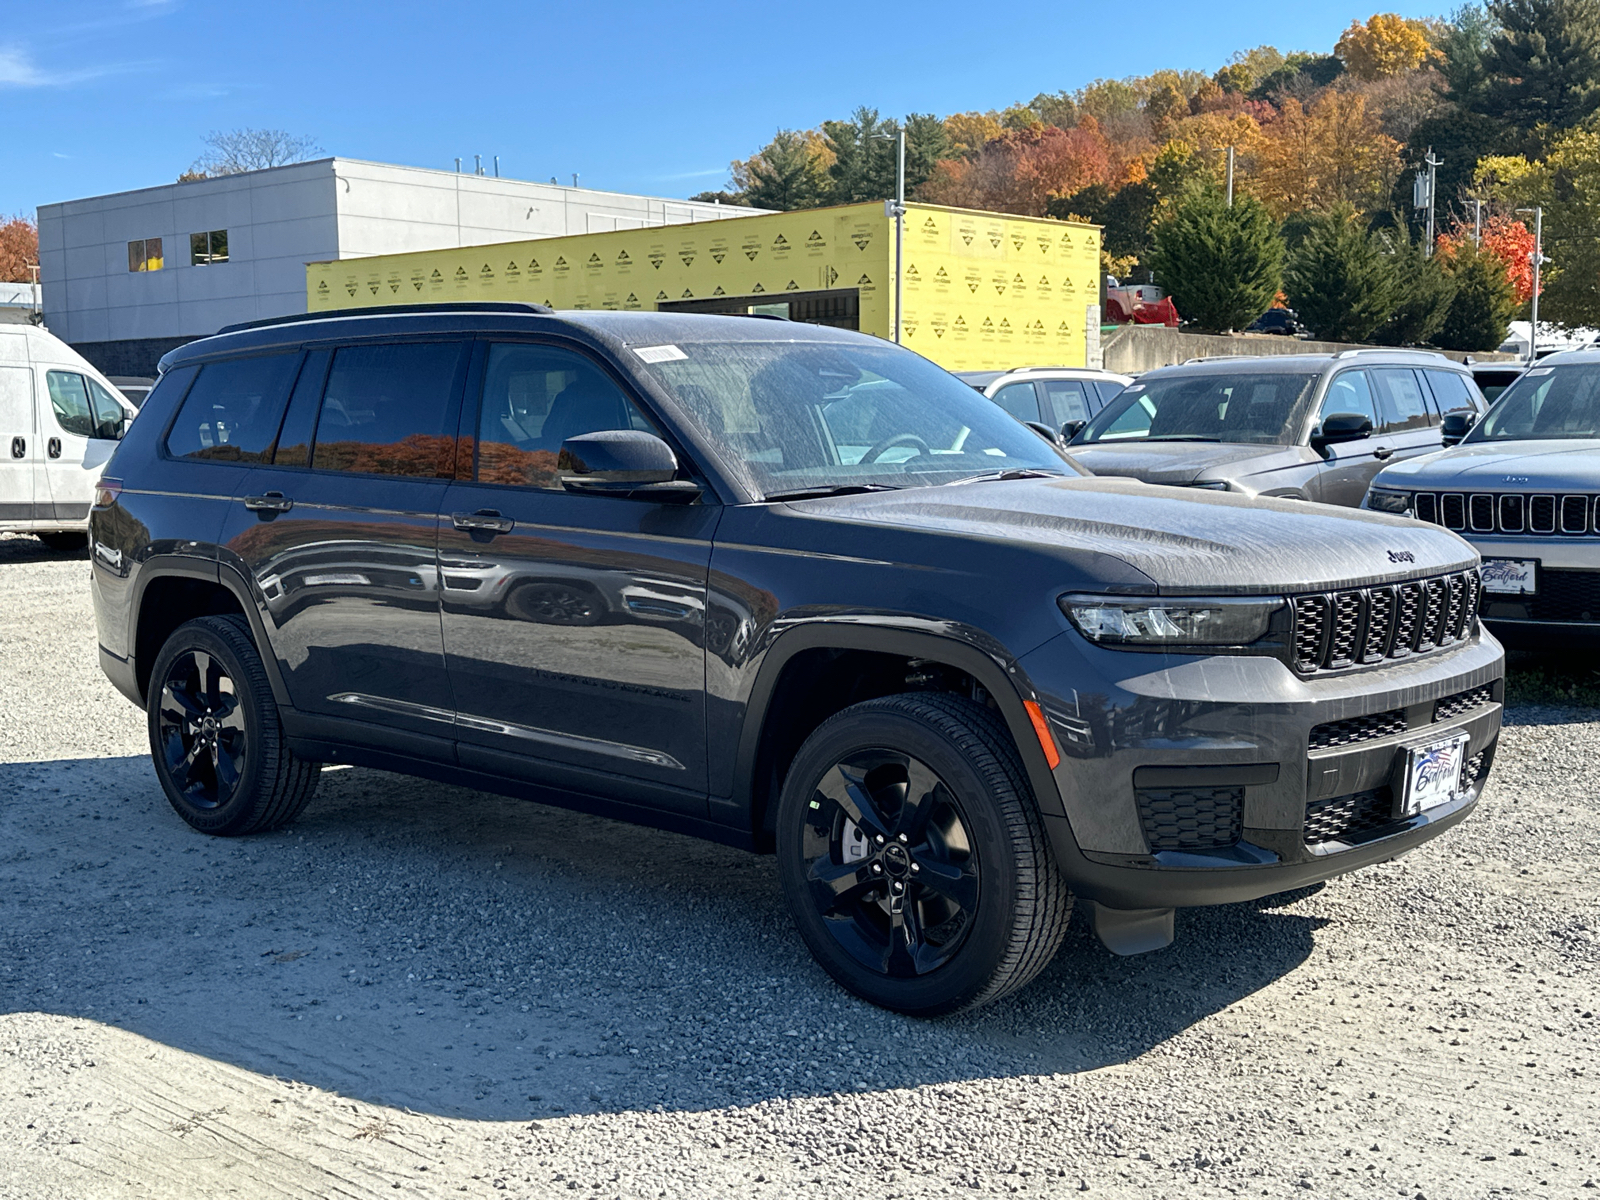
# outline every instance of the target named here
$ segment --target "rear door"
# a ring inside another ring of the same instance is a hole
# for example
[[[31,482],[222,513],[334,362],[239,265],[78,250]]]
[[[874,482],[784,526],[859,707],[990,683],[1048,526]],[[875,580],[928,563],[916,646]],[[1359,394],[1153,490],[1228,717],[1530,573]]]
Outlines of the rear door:
[[[1371,479],[1383,465],[1374,454],[1379,444],[1377,431],[1380,424],[1368,372],[1357,369],[1341,372],[1330,381],[1314,427],[1318,429],[1325,418],[1336,413],[1351,413],[1366,417],[1375,432],[1371,437],[1329,446],[1324,450],[1324,462],[1311,486],[1314,499],[1320,502],[1354,507],[1361,505]]]
[[[1440,418],[1424,388],[1419,372],[1409,367],[1375,367],[1369,369],[1381,423],[1374,453],[1385,465],[1441,448]]]
[[[0,366],[0,524],[30,523],[34,517],[34,491],[39,459],[42,453],[35,435],[35,411],[32,370],[28,366]]]
[[[642,803],[704,815],[706,790],[705,641],[709,559],[719,507],[565,492],[555,472],[563,439],[612,428],[660,431],[607,366],[576,347],[532,342],[488,343],[482,357],[481,408],[475,425],[470,404],[465,428],[476,445],[476,469],[463,457],[461,478],[449,487],[439,527],[445,652],[457,701],[460,762],[516,777],[626,795]],[[645,786],[616,793],[619,776]]]
[[[437,518],[454,461],[456,419],[470,341],[458,338],[361,344],[305,354],[276,444],[240,487],[223,529],[223,550],[253,581],[268,624],[268,634],[295,709],[364,722],[371,741],[425,756],[452,758],[453,700],[444,666],[437,588]],[[433,736],[398,742],[379,728]]]

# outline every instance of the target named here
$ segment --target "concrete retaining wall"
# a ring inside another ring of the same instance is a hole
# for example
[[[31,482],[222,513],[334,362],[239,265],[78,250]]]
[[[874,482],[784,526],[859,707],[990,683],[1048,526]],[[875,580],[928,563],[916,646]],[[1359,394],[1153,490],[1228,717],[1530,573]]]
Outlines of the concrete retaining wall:
[[[1265,356],[1289,354],[1332,354],[1351,349],[1363,348],[1384,349],[1355,344],[1303,340],[1290,337],[1267,335],[1210,335],[1191,333],[1159,326],[1135,326],[1129,325],[1103,336],[1104,369],[1124,374],[1135,374],[1194,358],[1216,356]],[[1515,361],[1516,356],[1489,351],[1472,353],[1471,357],[1478,362]],[[1461,362],[1467,355],[1458,351],[1439,351],[1446,356]]]

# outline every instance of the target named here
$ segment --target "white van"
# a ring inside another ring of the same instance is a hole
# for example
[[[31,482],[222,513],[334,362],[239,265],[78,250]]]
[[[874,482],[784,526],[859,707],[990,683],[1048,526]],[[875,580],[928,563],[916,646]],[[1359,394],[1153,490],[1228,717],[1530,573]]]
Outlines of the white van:
[[[0,324],[0,532],[33,532],[52,549],[74,549],[85,545],[87,518],[98,477],[137,410],[88,362],[51,333],[37,326]]]

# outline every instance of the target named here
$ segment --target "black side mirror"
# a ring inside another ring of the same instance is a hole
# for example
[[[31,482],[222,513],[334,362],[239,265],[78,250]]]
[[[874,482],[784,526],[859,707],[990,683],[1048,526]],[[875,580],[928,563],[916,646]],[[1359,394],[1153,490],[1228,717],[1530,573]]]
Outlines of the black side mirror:
[[[1070,420],[1063,423],[1060,432],[1060,436],[1063,443],[1069,443],[1082,431],[1086,424],[1085,420]]]
[[[1363,414],[1347,413],[1332,413],[1324,418],[1319,428],[1312,433],[1311,443],[1314,448],[1320,449],[1324,446],[1363,439],[1371,436],[1373,429],[1372,420]]]
[[[651,433],[633,430],[607,430],[575,436],[563,442],[556,470],[564,489],[571,492],[653,500],[662,503],[690,503],[701,495],[702,488],[691,481],[675,479],[679,465],[669,445]]]
[[[1061,438],[1056,431],[1044,423],[1037,421],[1023,421],[1025,425],[1051,444],[1059,447],[1064,444]]]
[[[1441,426],[1442,444],[1447,447],[1459,444],[1475,425],[1477,421],[1477,414],[1469,412],[1454,412],[1444,415]]]

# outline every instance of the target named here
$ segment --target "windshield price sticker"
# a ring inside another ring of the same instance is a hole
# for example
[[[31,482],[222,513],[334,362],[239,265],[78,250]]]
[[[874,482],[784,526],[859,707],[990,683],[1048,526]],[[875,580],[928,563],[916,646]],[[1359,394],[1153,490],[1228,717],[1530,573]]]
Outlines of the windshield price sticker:
[[[1485,559],[1482,564],[1482,580],[1484,592],[1494,594],[1531,595],[1536,593],[1538,560]]]
[[[644,362],[654,364],[687,359],[687,354],[675,345],[668,344],[646,347],[634,347],[634,353]]]
[[[1526,374],[1530,377],[1536,377],[1551,374],[1555,368],[1547,367],[1541,367],[1527,371]]]

